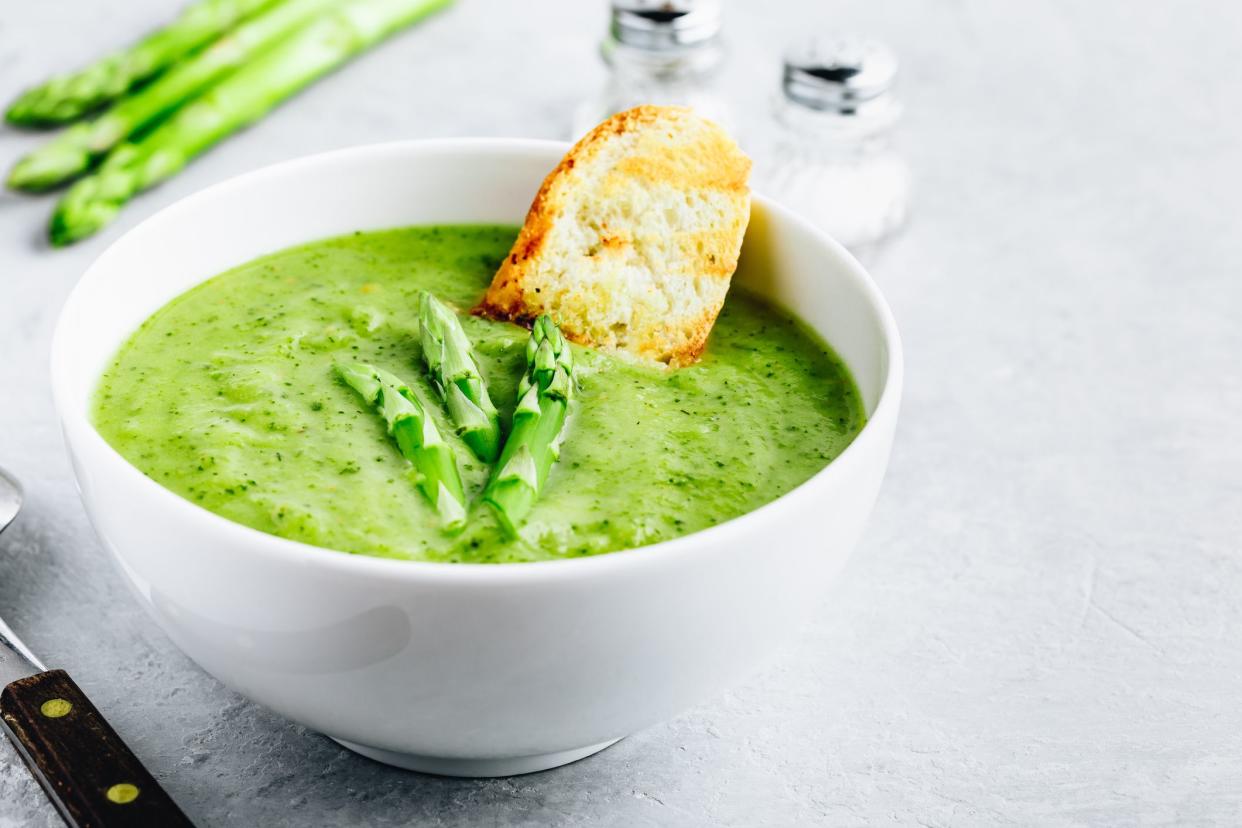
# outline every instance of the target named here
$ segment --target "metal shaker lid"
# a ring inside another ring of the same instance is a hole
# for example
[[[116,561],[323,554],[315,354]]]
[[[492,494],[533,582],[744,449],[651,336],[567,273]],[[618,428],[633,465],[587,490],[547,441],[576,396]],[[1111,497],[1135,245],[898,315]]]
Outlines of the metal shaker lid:
[[[617,44],[655,51],[676,49],[703,44],[716,38],[720,33],[722,22],[721,0],[613,0],[612,6],[611,35]]]
[[[783,90],[787,97],[807,107],[849,114],[869,103],[887,97],[891,91],[897,77],[898,62],[894,53],[884,45],[874,41],[853,36],[814,38],[787,51],[784,61]]]

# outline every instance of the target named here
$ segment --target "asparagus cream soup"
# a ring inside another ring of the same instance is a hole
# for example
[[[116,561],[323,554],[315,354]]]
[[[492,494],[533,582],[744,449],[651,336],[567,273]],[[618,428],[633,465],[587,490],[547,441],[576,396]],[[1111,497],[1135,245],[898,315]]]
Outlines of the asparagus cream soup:
[[[865,420],[858,392],[844,364],[796,318],[736,286],[731,290],[700,363],[677,370],[661,369],[572,345],[574,393],[556,461],[517,535],[505,532],[493,511],[479,502],[492,470],[459,438],[422,361],[418,310],[424,290],[462,312],[476,304],[518,232],[509,226],[434,226],[359,233],[279,251],[226,272],[181,295],[151,316],[126,342],[102,377],[94,402],[94,423],[107,441],[142,472],[179,495],[223,517],[274,535],[360,555],[447,562],[521,562],[600,554],[675,538],[747,513],[796,487],[836,457],[861,429]],[[469,507],[463,530],[448,532],[383,418],[339,376],[342,363],[369,365],[400,378],[433,419],[455,455]],[[527,329],[462,314],[460,319],[507,434],[527,364]]]

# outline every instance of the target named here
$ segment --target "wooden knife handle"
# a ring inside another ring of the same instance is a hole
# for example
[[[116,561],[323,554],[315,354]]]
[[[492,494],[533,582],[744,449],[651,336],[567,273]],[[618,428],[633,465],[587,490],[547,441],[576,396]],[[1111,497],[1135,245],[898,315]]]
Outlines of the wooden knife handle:
[[[175,828],[193,825],[143,766],[70,677],[63,670],[53,670],[10,683],[0,694],[0,719],[8,735],[70,828]]]

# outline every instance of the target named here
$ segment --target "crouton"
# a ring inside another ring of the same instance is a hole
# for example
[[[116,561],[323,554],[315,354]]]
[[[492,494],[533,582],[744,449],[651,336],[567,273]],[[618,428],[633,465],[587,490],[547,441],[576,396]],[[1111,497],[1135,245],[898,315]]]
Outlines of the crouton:
[[[528,323],[543,313],[550,314],[571,341],[677,367],[697,361],[725,299],[749,218],[750,198],[747,180],[752,163],[720,127],[683,107],[640,106],[607,119],[578,142],[543,182],[514,246],[495,276],[477,311],[490,317]]]

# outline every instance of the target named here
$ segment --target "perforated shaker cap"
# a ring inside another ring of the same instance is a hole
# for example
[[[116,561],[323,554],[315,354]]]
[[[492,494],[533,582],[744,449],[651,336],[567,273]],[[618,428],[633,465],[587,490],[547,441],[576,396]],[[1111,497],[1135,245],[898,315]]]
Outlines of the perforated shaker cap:
[[[802,43],[787,51],[784,61],[783,90],[788,98],[810,108],[852,114],[872,102],[888,101],[896,80],[898,64],[895,54],[887,47],[876,41],[850,35],[816,38]]]
[[[720,33],[722,22],[721,0],[613,0],[612,6],[611,35],[618,44],[654,51],[679,49],[702,44],[715,39]]]

